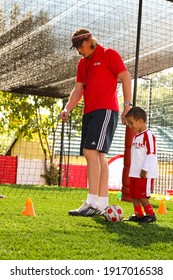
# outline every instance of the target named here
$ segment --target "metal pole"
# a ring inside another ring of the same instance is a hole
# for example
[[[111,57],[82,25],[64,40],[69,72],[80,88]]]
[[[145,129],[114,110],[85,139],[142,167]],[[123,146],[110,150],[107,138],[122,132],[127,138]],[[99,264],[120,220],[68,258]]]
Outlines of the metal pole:
[[[134,84],[133,101],[133,106],[137,105],[136,104],[137,90],[138,68],[139,62],[139,60],[140,41],[141,29],[142,13],[142,0],[139,0],[138,18],[138,20],[137,34],[136,49],[136,56],[135,67],[134,80]]]
[[[152,110],[152,87],[153,85],[152,78],[150,78],[149,87],[149,121],[148,126],[149,130],[151,126]]]
[[[128,164],[126,164],[130,162],[130,152],[132,139],[134,135],[134,131],[132,131],[127,125],[126,128],[125,142],[124,161],[124,167],[122,177],[122,200],[127,201],[131,201],[131,198],[129,194],[129,184],[130,186],[129,178],[128,174],[129,174],[130,165]],[[137,105],[136,104],[136,95],[137,89],[138,69],[139,58],[140,40],[141,23],[142,13],[142,0],[139,0],[138,22],[137,34],[136,51],[135,71],[134,78],[134,87],[133,102],[133,106]]]
[[[68,154],[67,163],[66,178],[66,187],[68,187],[69,177],[69,171],[70,157],[71,140],[71,136],[72,124],[72,112],[70,115],[70,120],[69,118],[70,125],[68,135],[68,142],[69,140],[68,145]]]
[[[61,133],[61,137],[60,152],[59,167],[59,172],[58,181],[58,185],[61,186],[62,182],[62,170],[63,160],[64,144],[64,123],[62,120]],[[65,98],[63,98],[63,102],[62,109],[64,109],[66,102]]]
[[[142,79],[149,81],[149,95],[148,99],[149,97],[148,106],[148,112],[149,110],[148,119],[148,129],[150,129],[151,125],[152,109],[152,88],[153,84],[152,79],[150,76],[143,76]]]

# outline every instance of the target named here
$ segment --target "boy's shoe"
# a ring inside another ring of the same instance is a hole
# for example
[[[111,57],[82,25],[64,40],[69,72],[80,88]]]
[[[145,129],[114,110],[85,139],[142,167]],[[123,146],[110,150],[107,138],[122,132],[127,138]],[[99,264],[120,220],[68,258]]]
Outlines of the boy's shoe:
[[[84,216],[88,217],[101,215],[103,214],[101,210],[97,209],[92,207],[92,205],[87,203],[86,201],[85,203],[78,208],[79,209],[74,210],[70,210],[69,213],[70,215],[75,216]]]
[[[138,217],[138,216],[134,214],[132,215],[128,218],[127,219],[123,219],[123,221],[136,222],[138,222],[139,219],[142,219]]]
[[[157,219],[156,214],[155,216],[155,212],[153,215],[146,215],[139,219],[138,222],[139,223],[148,223],[155,222]]]

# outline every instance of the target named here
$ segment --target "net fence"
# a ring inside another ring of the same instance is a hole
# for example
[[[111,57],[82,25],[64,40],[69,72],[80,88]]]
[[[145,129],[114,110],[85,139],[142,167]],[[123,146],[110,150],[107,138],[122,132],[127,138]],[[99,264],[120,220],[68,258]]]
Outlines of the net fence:
[[[79,1],[75,0],[22,0],[18,1],[8,0],[0,0],[0,92],[1,96],[0,117],[0,139],[0,183],[1,193],[5,195],[10,192],[11,186],[16,187],[16,195],[22,190],[33,191],[37,194],[43,189],[55,194],[57,189],[53,186],[74,187],[82,189],[87,189],[87,174],[85,158],[79,156],[82,103],[74,109],[68,124],[62,124],[58,116],[65,103],[74,84],[76,72],[76,65],[79,57],[76,51],[70,51],[71,41],[71,34],[80,27],[88,28],[102,45],[113,48],[120,53],[131,74],[132,79],[134,78],[139,1],[127,0],[108,1],[98,0]],[[172,103],[173,91],[173,54],[172,50],[173,40],[173,5],[172,1],[161,0],[143,1],[139,60],[137,97],[136,104],[143,107],[147,111],[148,117],[148,126],[157,137],[160,177],[155,183],[154,192],[161,194],[173,189],[173,121],[173,107]],[[122,163],[121,158],[124,152],[125,129],[120,120],[108,158],[111,167],[112,162],[117,162],[115,178],[121,173]],[[111,184],[117,189],[121,188],[121,177]],[[122,90],[120,84],[118,91],[120,106],[122,111]]]

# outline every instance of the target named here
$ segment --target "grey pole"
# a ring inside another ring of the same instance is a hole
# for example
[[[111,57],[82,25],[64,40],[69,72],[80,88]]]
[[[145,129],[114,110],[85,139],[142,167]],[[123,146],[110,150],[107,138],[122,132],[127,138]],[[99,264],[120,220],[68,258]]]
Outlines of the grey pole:
[[[141,0],[139,0],[138,18],[137,34],[136,47],[135,66],[134,79],[134,84],[133,101],[133,106],[137,105],[136,104],[137,92],[137,88],[138,72],[139,60],[140,44],[141,29],[142,13],[142,9],[143,1]]]

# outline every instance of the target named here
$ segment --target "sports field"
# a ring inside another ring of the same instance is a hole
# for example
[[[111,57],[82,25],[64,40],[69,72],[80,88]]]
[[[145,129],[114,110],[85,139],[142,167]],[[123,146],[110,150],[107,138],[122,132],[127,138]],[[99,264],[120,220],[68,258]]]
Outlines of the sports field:
[[[157,214],[158,219],[156,223],[152,224],[139,225],[135,223],[120,222],[118,223],[106,222],[103,217],[73,217],[68,215],[68,210],[79,207],[86,196],[87,190],[71,189],[67,189],[56,187],[12,186],[0,185],[0,193],[7,197],[0,200],[0,260],[66,260],[171,260],[173,249],[173,200],[165,201],[167,212],[165,215]],[[110,204],[118,204],[123,208],[125,218],[132,214],[133,207],[131,202],[117,201],[117,193],[110,193]],[[22,216],[21,213],[29,196],[32,201],[36,217]],[[159,197],[153,197],[151,201],[154,207],[156,214],[161,201]]]

